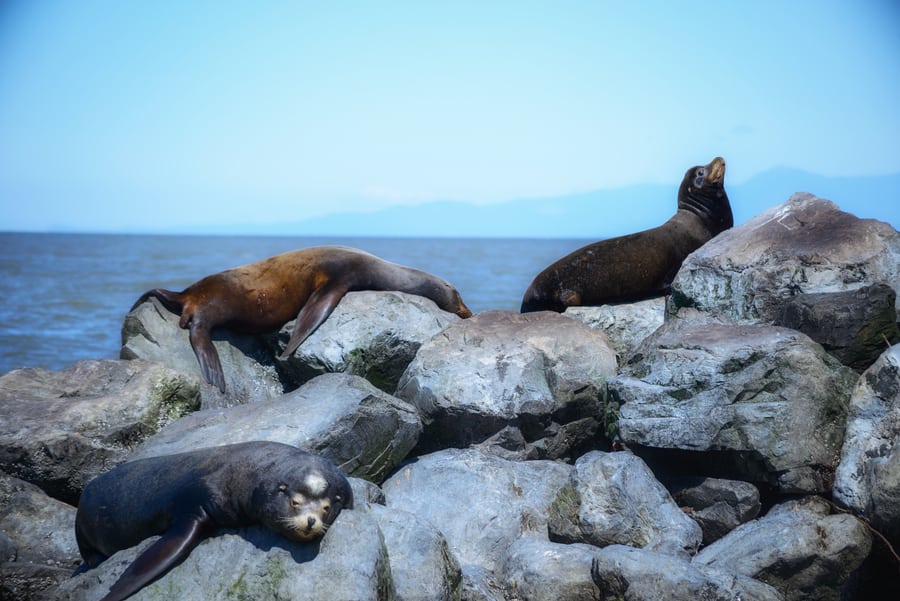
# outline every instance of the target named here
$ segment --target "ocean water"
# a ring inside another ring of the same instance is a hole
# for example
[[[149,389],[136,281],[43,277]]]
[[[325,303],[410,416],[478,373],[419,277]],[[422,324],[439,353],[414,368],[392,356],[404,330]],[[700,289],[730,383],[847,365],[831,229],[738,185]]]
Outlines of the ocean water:
[[[422,269],[446,279],[459,289],[465,302],[475,313],[491,309],[518,310],[523,293],[534,276],[552,261],[589,242],[585,240],[400,238],[184,236],[0,233],[0,373],[25,366],[61,370],[82,359],[117,358],[120,350],[122,320],[136,299],[146,290],[157,287],[180,290],[204,276],[291,250],[322,244],[339,244],[360,248],[388,260]]]

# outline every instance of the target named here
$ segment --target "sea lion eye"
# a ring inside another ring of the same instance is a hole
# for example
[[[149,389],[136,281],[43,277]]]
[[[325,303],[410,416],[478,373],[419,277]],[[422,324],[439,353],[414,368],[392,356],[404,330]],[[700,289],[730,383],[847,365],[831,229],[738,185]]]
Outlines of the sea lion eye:
[[[704,177],[706,173],[706,171],[704,167],[700,167],[697,171],[697,176],[700,177]]]
[[[280,483],[278,487],[278,491],[282,493],[285,493],[287,489],[287,485],[283,483]]]

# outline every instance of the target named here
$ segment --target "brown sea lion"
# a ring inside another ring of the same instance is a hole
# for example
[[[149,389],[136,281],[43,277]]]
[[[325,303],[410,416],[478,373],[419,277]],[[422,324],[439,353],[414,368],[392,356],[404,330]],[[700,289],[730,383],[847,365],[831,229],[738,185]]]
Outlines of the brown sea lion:
[[[292,251],[205,277],[179,292],[162,289],[150,289],[136,301],[131,311],[150,297],[156,297],[170,310],[181,315],[179,327],[189,330],[191,344],[206,380],[224,393],[225,382],[219,358],[211,340],[211,331],[218,326],[243,334],[264,334],[276,331],[289,321],[296,318],[291,337],[280,358],[286,358],[325,321],[347,292],[364,290],[399,291],[430,298],[443,310],[467,319],[472,314],[455,288],[443,279],[420,270],[390,262],[358,249],[336,246],[321,246]]]
[[[342,510],[354,507],[352,490],[346,477],[328,460],[283,443],[258,441],[227,445],[171,455],[138,460],[120,465],[90,481],[82,493],[76,515],[76,540],[84,562],[75,574],[94,568],[118,551],[132,547],[151,536],[160,535],[125,571],[102,600],[109,601],[125,599],[162,575],[187,556],[200,540],[215,533],[217,529],[261,525],[292,540],[309,541],[322,536]]]
[[[671,283],[686,256],[721,232],[733,226],[732,211],[724,188],[725,160],[717,156],[709,164],[688,169],[678,191],[678,209],[674,216],[661,226],[641,232],[604,240],[585,246],[556,261],[537,275],[522,297],[521,312],[548,310],[560,312],[571,306],[589,306],[620,302],[629,302],[667,294]]]

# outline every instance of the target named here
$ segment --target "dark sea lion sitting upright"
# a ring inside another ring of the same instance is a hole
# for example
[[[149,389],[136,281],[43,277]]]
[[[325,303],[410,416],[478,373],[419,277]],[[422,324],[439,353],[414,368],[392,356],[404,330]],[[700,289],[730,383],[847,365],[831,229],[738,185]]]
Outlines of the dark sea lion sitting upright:
[[[678,209],[674,216],[661,226],[641,232],[600,241],[579,249],[553,263],[536,276],[524,294],[520,312],[547,310],[561,312],[571,306],[589,306],[620,302],[629,302],[667,294],[671,283],[685,258],[692,252],[721,232],[733,226],[732,211],[724,188],[725,160],[717,156],[709,164],[688,169],[678,191]]]
[[[264,334],[276,331],[289,321],[297,318],[291,336],[280,358],[286,358],[325,321],[347,292],[365,290],[406,292],[431,299],[443,310],[467,319],[472,314],[455,288],[443,279],[420,270],[390,262],[358,249],[338,246],[320,246],[287,252],[267,259],[208,276],[192,284],[181,292],[159,289],[148,290],[132,305],[132,310],[149,298],[156,297],[170,310],[180,314],[179,327],[189,330],[190,341],[206,381],[225,392],[225,382],[219,358],[211,340],[211,330],[221,326],[242,334]]]
[[[246,442],[165,456],[142,459],[120,465],[90,481],[82,493],[76,515],[76,540],[84,562],[76,574],[94,568],[118,551],[132,547],[151,536],[162,535],[128,567],[102,601],[125,599],[165,573],[186,557],[201,539],[214,534],[217,529],[261,525],[292,540],[309,541],[322,536],[341,511],[353,507],[352,489],[345,476],[329,461],[289,445],[273,442]]]

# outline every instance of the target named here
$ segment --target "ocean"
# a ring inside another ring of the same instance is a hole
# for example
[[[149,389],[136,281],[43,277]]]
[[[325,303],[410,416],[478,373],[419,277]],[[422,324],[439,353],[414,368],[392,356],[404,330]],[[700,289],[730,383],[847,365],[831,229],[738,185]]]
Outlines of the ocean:
[[[62,370],[80,360],[119,358],[122,320],[136,299],[146,290],[157,287],[180,290],[204,276],[290,250],[324,244],[338,244],[360,248],[388,260],[415,267],[442,277],[458,288],[468,306],[476,313],[494,308],[518,311],[523,293],[535,275],[549,263],[591,241],[570,239],[380,238],[227,236],[186,236],[0,233],[0,374],[23,366]]]

